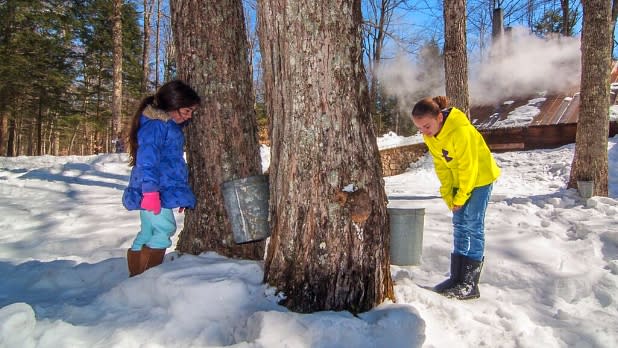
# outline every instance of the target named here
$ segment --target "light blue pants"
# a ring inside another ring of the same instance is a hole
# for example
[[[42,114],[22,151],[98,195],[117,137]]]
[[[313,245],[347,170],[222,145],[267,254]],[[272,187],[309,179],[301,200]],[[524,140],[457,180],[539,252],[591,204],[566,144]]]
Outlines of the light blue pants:
[[[492,189],[493,183],[485,186],[475,188],[472,192],[470,197],[461,209],[453,213],[452,219],[454,230],[454,253],[465,256],[478,261],[482,261],[484,253],[484,221],[485,215]]]
[[[160,214],[156,215],[150,211],[140,210],[141,229],[134,240],[131,249],[135,251],[141,250],[144,245],[154,249],[166,249],[172,245],[171,237],[174,235],[177,227],[172,209],[162,208]]]

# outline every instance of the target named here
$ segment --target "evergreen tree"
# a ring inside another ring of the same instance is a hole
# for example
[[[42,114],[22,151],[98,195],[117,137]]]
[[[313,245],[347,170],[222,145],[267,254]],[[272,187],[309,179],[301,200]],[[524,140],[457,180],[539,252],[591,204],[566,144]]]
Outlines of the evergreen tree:
[[[74,72],[67,58],[70,54],[72,37],[70,28],[72,24],[71,11],[64,1],[46,1],[34,2],[19,0],[11,0],[0,3],[0,17],[6,18],[0,36],[0,96],[3,101],[0,106],[0,112],[8,118],[9,131],[5,155],[11,156],[21,154],[33,155],[42,153],[44,124],[48,124],[60,111],[68,109],[67,104],[66,92],[74,76]]]

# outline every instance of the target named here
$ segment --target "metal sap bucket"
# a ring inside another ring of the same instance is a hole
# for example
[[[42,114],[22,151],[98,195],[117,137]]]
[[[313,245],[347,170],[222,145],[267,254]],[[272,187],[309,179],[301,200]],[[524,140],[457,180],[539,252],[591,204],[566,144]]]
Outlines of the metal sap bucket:
[[[577,188],[579,193],[582,198],[587,199],[591,198],[593,196],[594,188],[594,182],[592,181],[577,181]]]
[[[269,187],[268,176],[263,175],[259,175],[226,182],[221,185],[225,208],[232,227],[233,237],[237,244],[262,240],[270,236],[270,231],[268,219],[269,211]]]
[[[419,265],[422,252],[422,245],[424,222],[424,208],[388,208],[389,219],[390,223],[390,250],[391,264],[404,266],[411,265]]]

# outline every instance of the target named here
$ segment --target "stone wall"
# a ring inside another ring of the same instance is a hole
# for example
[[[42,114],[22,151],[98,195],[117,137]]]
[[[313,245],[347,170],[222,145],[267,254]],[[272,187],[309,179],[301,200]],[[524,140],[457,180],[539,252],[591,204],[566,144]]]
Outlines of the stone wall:
[[[382,165],[383,176],[391,176],[400,174],[406,171],[409,167],[411,163],[415,162],[423,156],[427,151],[427,146],[423,143],[418,143],[416,144],[406,145],[397,147],[380,150],[381,161]]]

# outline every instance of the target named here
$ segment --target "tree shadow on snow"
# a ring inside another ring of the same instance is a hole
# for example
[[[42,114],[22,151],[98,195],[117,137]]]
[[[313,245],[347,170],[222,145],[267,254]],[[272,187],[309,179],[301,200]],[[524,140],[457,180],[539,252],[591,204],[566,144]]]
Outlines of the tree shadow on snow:
[[[94,264],[84,263],[79,263],[69,260],[57,260],[46,262],[35,260],[22,263],[17,265],[7,262],[0,262],[0,274],[2,274],[2,284],[0,288],[0,309],[10,304],[23,302],[31,306],[39,319],[56,317],[65,305],[82,306],[89,304],[101,294],[105,293],[127,278],[126,262],[125,258],[111,258]]]
[[[83,163],[66,163],[60,168],[55,167],[49,168],[41,168],[30,171],[18,177],[21,179],[35,179],[39,180],[70,184],[76,184],[90,186],[98,186],[122,190],[126,187],[126,183],[129,179],[129,175],[122,175],[105,172],[94,169],[91,165]],[[97,177],[105,180],[98,180],[88,178],[84,178],[84,176]],[[107,180],[121,181],[122,184],[106,181]]]

